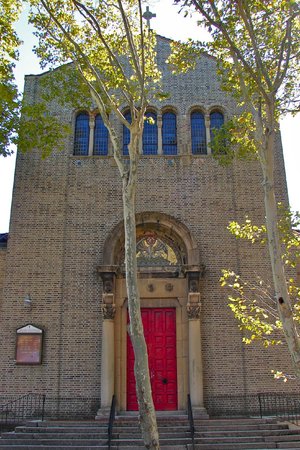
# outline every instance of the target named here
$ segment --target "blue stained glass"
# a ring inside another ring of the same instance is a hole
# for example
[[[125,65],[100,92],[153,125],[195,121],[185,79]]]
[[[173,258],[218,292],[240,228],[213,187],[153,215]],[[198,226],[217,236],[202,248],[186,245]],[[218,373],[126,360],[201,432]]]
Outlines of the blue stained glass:
[[[107,155],[108,153],[108,131],[106,127],[103,122],[103,120],[100,114],[97,114],[95,118],[94,140],[94,145],[93,154],[96,155]]]
[[[192,150],[192,154],[207,154],[206,133],[205,122],[204,115],[198,111],[194,111],[191,115],[191,128]]]
[[[177,134],[176,115],[171,112],[167,112],[162,115],[162,142],[163,154],[168,155],[177,155]]]
[[[90,130],[89,125],[89,117],[88,113],[79,113],[76,118],[75,127],[74,151],[74,155],[88,155],[89,151],[89,134]]]
[[[129,155],[128,146],[128,145],[130,141],[130,132],[128,128],[124,125],[123,126],[123,155]],[[131,115],[130,111],[129,111],[124,114],[125,119],[130,123],[131,123]]]
[[[217,111],[215,111],[210,114],[210,130],[211,140],[213,139],[214,135],[214,129],[219,129],[224,123],[224,117],[222,113]]]
[[[146,155],[155,155],[157,154],[158,146],[158,140],[157,121],[157,117],[155,113],[151,112],[147,112],[146,115],[147,118],[152,118],[154,121],[154,125],[153,123],[149,123],[149,121],[145,120],[144,124],[143,139],[143,154]]]

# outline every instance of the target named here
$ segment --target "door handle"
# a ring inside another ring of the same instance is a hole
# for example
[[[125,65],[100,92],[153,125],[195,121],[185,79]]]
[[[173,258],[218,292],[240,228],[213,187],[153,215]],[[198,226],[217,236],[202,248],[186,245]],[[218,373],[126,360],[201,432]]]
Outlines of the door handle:
[[[162,381],[163,384],[167,384],[168,383],[168,379],[167,378],[163,378]]]

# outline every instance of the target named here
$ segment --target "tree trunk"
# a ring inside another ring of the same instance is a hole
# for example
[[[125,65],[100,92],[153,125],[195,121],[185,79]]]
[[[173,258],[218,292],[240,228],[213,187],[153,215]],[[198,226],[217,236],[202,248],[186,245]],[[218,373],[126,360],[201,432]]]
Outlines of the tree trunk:
[[[139,408],[141,426],[145,447],[149,449],[159,449],[159,439],[155,411],[152,396],[149,371],[147,349],[145,340],[140,308],[140,299],[138,290],[137,275],[136,248],[135,198],[136,188],[136,162],[131,159],[130,174],[129,178],[123,181],[123,201],[124,217],[125,239],[125,256],[126,278],[128,298],[128,306],[130,323],[129,328],[129,332],[134,351],[135,359],[134,369],[136,384],[137,397]],[[130,145],[136,145],[138,154],[139,140],[138,136],[134,136],[132,131]]]
[[[276,134],[274,125],[270,126],[264,137],[264,145],[261,146],[260,153],[260,158],[263,175],[263,182],[267,232],[269,253],[271,262],[273,279],[276,299],[280,319],[282,323],[284,334],[297,376],[300,378],[300,342],[299,337],[294,319],[293,312],[287,287],[287,284],[282,256],[282,252],[278,227],[277,206],[274,184],[274,163],[275,141]]]

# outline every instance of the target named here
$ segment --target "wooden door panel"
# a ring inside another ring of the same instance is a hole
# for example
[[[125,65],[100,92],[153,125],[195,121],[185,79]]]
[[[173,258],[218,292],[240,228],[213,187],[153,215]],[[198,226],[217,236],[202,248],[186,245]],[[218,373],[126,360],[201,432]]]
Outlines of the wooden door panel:
[[[177,410],[177,375],[176,352],[176,308],[142,308],[142,318],[145,336],[148,352],[150,375],[153,399],[156,410]],[[134,354],[130,340],[128,335],[127,342],[127,410],[138,410],[136,395],[134,373]]]

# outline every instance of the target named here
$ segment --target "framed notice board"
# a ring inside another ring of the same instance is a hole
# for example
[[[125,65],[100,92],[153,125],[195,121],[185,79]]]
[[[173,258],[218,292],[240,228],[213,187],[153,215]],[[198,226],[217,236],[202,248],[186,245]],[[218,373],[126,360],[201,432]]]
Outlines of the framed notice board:
[[[43,330],[36,327],[32,325],[27,325],[17,330],[16,341],[16,355],[15,360],[17,365],[40,365],[42,362],[43,336]]]

